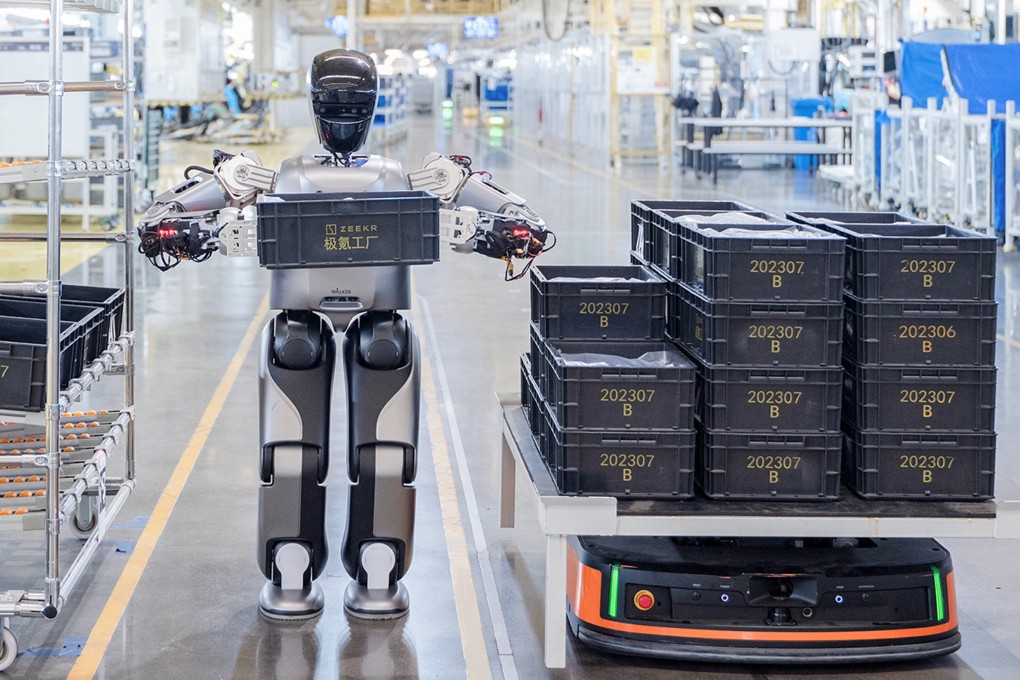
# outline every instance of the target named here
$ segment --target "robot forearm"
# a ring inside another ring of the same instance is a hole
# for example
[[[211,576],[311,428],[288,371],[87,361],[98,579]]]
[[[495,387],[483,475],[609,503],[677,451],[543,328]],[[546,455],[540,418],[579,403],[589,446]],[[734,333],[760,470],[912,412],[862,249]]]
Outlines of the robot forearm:
[[[138,231],[140,239],[139,251],[160,269],[165,270],[177,265],[181,260],[204,261],[220,248],[217,238],[224,226],[231,226],[230,232],[235,236],[241,219],[241,210],[252,204],[262,192],[271,191],[275,185],[276,173],[262,165],[257,155],[249,151],[234,156],[217,151],[214,155],[214,169],[188,168],[185,180],[157,197],[153,205],[139,222]],[[235,245],[223,250],[227,254],[237,254]]]
[[[521,275],[526,272],[532,260],[556,243],[547,244],[550,233],[545,227],[544,221],[528,206],[523,198],[494,183],[486,172],[472,172],[470,159],[462,156],[443,156],[433,152],[424,158],[420,170],[411,173],[408,179],[412,189],[427,190],[437,194],[444,207],[441,211],[441,233],[444,240],[459,252],[476,252],[507,261],[507,281],[519,278],[513,274],[513,258],[526,259],[528,263]]]

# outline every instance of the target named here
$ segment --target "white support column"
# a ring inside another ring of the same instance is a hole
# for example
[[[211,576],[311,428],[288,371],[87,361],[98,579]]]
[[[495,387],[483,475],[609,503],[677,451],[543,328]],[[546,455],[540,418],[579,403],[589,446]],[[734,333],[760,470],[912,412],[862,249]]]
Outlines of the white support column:
[[[887,40],[888,25],[890,22],[889,14],[890,12],[890,0],[878,0],[878,9],[875,16],[875,33],[874,38],[875,42],[876,54],[881,55],[890,48]]]
[[[348,29],[345,46],[348,49],[358,49],[358,10],[359,0],[347,0]]]
[[[566,553],[567,545],[566,537],[562,535],[546,535],[547,544],[545,572],[545,622],[544,659],[547,668],[566,668],[566,613],[565,609],[567,593]]]
[[[899,0],[898,25],[894,39],[909,39],[913,33],[911,22],[910,7],[910,0]]]
[[[1006,33],[1007,9],[1007,4],[1010,0],[997,0],[996,35],[996,44],[1006,44]]]

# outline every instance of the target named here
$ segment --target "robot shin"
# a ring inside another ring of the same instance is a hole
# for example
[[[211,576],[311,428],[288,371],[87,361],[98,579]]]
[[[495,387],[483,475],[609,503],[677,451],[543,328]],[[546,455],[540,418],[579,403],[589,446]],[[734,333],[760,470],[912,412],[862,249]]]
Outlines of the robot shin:
[[[303,589],[322,571],[329,556],[325,532],[325,480],[328,468],[329,410],[336,351],[335,341],[328,323],[310,312],[280,312],[268,323],[262,334],[260,355],[260,431],[261,449],[258,538],[258,563],[264,575],[276,585],[291,589],[298,576]],[[285,544],[297,544],[308,553],[308,565],[288,583],[283,583],[287,575],[281,571],[276,552]]]
[[[349,515],[342,553],[345,569],[359,583],[373,589],[389,587],[401,579],[410,565],[412,559],[417,443],[419,424],[420,383],[419,343],[413,328],[396,312],[370,312],[355,318],[344,337],[343,354],[347,382],[349,415],[348,473],[353,484],[350,490]],[[393,564],[389,568],[373,566],[366,549],[383,543],[393,552]]]

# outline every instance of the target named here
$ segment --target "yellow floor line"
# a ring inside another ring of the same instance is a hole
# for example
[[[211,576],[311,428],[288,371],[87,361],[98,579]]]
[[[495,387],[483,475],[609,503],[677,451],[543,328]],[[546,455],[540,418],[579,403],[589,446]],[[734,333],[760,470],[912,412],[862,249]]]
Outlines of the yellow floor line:
[[[1010,337],[998,333],[997,338],[998,340],[1014,347],[1020,348],[1020,341]]]
[[[471,680],[491,680],[492,676],[487,653],[467,542],[457,495],[457,489],[442,423],[442,412],[439,406],[429,353],[423,349],[422,356],[427,358],[422,363],[423,376],[422,385],[423,400],[427,410],[425,420],[428,424],[428,431],[436,477],[451,574],[455,606],[467,671],[467,677]]]
[[[206,442],[235,382],[240,369],[252,347],[268,313],[268,296],[265,297],[241,342],[160,497],[112,593],[91,632],[83,650],[68,676],[68,680],[89,680],[94,677],[145,568]]]

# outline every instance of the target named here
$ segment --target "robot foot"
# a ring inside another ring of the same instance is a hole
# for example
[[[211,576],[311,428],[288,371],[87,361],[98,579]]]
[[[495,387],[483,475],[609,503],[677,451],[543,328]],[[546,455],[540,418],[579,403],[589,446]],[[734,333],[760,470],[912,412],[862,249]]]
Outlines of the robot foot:
[[[313,582],[310,587],[302,590],[285,590],[271,582],[267,582],[261,592],[259,600],[259,613],[264,617],[273,621],[301,621],[313,619],[321,615],[325,604],[324,596],[321,587]]]
[[[410,605],[409,595],[406,588],[401,582],[384,589],[371,589],[353,580],[346,589],[344,597],[344,607],[347,614],[353,617],[361,619],[379,620],[396,619],[404,616],[408,613]]]

